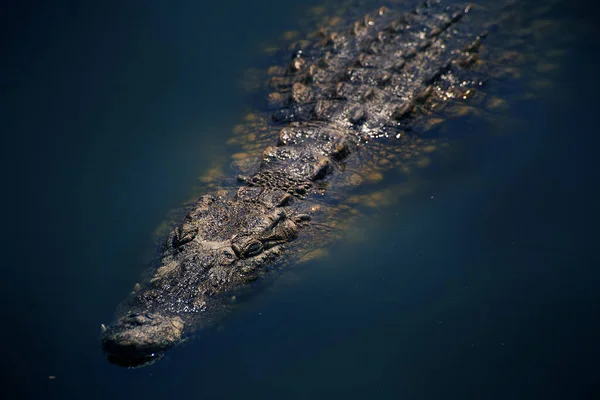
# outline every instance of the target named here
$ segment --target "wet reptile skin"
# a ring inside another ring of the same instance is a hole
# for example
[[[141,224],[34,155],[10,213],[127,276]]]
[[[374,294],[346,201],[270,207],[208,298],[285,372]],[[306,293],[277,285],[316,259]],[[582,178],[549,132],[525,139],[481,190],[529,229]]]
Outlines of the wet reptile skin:
[[[488,33],[485,12],[472,5],[457,7],[433,1],[419,4],[407,11],[382,7],[351,23],[319,31],[304,47],[293,52],[290,63],[275,70],[270,82],[269,103],[273,110],[269,124],[280,132],[265,149],[253,172],[237,177],[237,186],[200,197],[181,223],[171,231],[163,247],[159,267],[143,285],[138,285],[115,322],[103,330],[101,342],[111,361],[126,366],[144,365],[154,360],[200,327],[208,326],[222,316],[231,296],[281,262],[310,229],[313,222],[310,206],[314,198],[327,192],[334,177],[345,174],[345,164],[360,151],[383,137],[393,140],[428,118],[427,111],[451,101],[465,97],[486,78],[480,50]]]

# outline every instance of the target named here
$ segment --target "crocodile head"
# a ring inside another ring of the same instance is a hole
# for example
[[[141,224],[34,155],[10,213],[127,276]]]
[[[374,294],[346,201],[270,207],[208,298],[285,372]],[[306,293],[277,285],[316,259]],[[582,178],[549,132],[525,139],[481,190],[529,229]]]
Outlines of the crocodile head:
[[[103,347],[107,354],[110,361],[116,364],[129,367],[136,367],[149,364],[162,357],[164,351],[176,344],[180,341],[184,325],[182,319],[178,317],[168,317],[155,313],[132,313],[121,318],[115,324],[103,329],[101,339]]]
[[[181,224],[170,233],[160,266],[145,284],[136,287],[132,296],[124,308],[125,312],[115,323],[104,329],[101,339],[102,345],[112,362],[129,367],[145,365],[161,357],[164,351],[180,342],[184,334],[193,331],[196,327],[209,325],[216,318],[224,312],[232,295],[245,284],[255,280],[262,274],[266,266],[278,257],[280,246],[293,240],[297,235],[297,224],[307,217],[295,215],[283,208],[290,202],[289,194],[245,187],[227,197],[203,196]]]

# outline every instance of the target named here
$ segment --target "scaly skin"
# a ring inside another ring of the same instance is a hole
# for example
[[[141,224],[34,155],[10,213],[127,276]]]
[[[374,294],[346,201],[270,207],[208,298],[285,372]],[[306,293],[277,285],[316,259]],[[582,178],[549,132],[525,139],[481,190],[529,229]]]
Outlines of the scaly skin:
[[[312,225],[309,205],[314,196],[328,191],[334,176],[343,174],[345,163],[371,140],[381,137],[394,138],[424,118],[422,111],[463,95],[473,86],[480,84],[481,72],[478,68],[478,51],[484,36],[484,27],[471,18],[471,8],[450,8],[432,1],[408,12],[398,12],[383,8],[336,32],[323,31],[316,40],[294,54],[290,64],[272,79],[269,100],[274,110],[272,123],[281,125],[279,136],[264,151],[254,175],[238,177],[239,186],[201,197],[188,213],[183,222],[172,231],[163,250],[160,267],[144,286],[137,287],[119,319],[102,332],[101,341],[112,362],[128,366],[144,365],[154,360],[183,339],[187,333],[211,324],[223,315],[228,299],[246,285],[280,263],[293,244],[306,235]]]

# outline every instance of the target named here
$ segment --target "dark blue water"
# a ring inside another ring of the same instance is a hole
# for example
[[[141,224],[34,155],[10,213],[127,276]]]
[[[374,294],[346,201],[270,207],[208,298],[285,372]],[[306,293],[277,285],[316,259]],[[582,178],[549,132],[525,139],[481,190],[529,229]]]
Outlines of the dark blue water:
[[[573,36],[556,72],[544,78],[552,84],[532,100],[518,103],[506,112],[518,122],[507,124],[462,120],[449,123],[447,131],[460,138],[460,156],[420,172],[419,184],[410,194],[362,219],[357,240],[335,244],[324,258],[310,261],[289,272],[215,329],[171,352],[152,367],[129,371],[109,364],[99,348],[100,323],[111,321],[115,308],[136,282],[154,248],[152,233],[170,211],[189,198],[200,174],[230,154],[225,142],[249,105],[242,89],[246,69],[266,61],[260,45],[297,26],[309,4],[236,1],[210,5],[185,0],[170,2],[132,2],[7,4],[2,13],[1,109],[4,218],[1,292],[4,394],[9,398],[199,398],[214,399],[293,398],[522,399],[555,398],[600,399],[600,304],[599,239],[600,169],[596,160],[598,137],[597,31],[593,25],[593,7],[583,2],[565,4],[556,11],[568,22],[560,34]],[[525,83],[492,89],[510,99]]]

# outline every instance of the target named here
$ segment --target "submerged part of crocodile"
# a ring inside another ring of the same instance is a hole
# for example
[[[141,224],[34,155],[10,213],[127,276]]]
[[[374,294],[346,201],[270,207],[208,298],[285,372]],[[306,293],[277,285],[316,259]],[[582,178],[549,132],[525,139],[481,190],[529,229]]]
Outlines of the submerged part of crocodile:
[[[423,110],[463,95],[469,88],[481,84],[482,73],[478,67],[478,54],[485,32],[483,22],[473,16],[478,11],[469,6],[457,8],[429,0],[406,12],[382,8],[335,32],[323,31],[314,41],[295,53],[282,75],[272,81],[271,88],[277,90],[269,97],[270,104],[277,107],[270,123],[281,126],[279,136],[264,150],[260,164],[253,175],[239,176],[237,185],[200,198],[181,223],[170,234],[162,251],[160,266],[149,280],[137,288],[122,308],[121,316],[103,331],[101,338],[103,347],[113,362],[130,366],[141,365],[152,361],[196,329],[209,325],[222,316],[232,295],[282,261],[282,256],[293,252],[293,247],[309,236],[311,225],[310,199],[323,195],[335,175],[343,174],[345,163],[359,151],[370,146],[368,142],[382,136],[394,138],[424,116]]]

